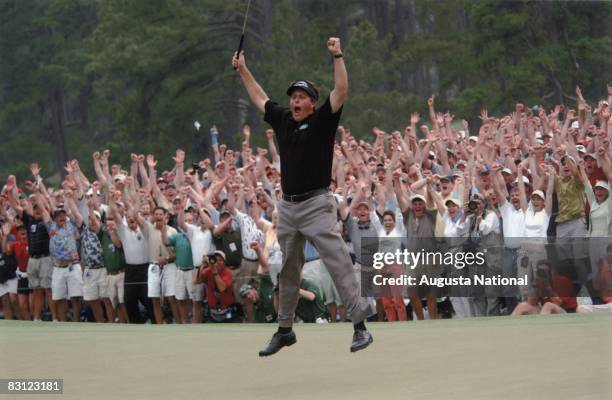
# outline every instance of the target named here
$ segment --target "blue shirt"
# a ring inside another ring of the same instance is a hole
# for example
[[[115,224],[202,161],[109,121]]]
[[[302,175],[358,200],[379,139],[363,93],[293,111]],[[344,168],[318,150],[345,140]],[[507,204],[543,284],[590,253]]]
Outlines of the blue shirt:
[[[72,260],[78,260],[78,254],[76,238],[76,228],[72,222],[66,222],[63,228],[60,228],[54,221],[50,221],[47,225],[47,229],[50,238],[49,247],[51,257],[57,262]]]

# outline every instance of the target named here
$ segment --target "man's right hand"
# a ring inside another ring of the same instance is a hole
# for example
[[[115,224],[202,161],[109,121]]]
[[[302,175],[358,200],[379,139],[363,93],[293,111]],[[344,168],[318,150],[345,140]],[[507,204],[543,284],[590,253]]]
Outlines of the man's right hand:
[[[238,69],[240,70],[247,66],[246,65],[246,64],[244,56],[244,51],[242,51],[241,50],[239,58],[237,55],[237,51],[236,53],[235,51],[232,57],[232,65],[234,69]]]

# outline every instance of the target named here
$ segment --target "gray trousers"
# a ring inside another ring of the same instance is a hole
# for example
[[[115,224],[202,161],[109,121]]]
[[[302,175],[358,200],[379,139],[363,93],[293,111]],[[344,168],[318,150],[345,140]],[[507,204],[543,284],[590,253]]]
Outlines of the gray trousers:
[[[304,264],[304,256],[303,252],[306,239],[314,244],[338,291],[342,300],[351,316],[352,323],[359,323],[375,312],[365,299],[360,296],[360,288],[353,271],[353,266],[346,246],[337,228],[337,207],[334,197],[329,193],[310,198],[302,202],[294,203],[281,200],[278,204],[279,219],[277,236],[283,255],[283,263],[279,278],[279,296],[280,300],[278,320],[280,327],[291,327],[294,319],[294,314],[299,298],[299,290],[301,278],[301,270]]]

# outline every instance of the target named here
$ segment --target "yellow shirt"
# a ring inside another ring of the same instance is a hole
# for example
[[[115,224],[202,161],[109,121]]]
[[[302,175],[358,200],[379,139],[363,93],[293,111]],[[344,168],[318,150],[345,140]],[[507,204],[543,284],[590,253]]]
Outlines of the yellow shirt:
[[[556,222],[557,224],[585,217],[584,206],[584,185],[582,181],[573,176],[565,177],[561,177],[557,176],[555,180],[555,191],[557,195],[558,203],[558,214],[556,218]]]

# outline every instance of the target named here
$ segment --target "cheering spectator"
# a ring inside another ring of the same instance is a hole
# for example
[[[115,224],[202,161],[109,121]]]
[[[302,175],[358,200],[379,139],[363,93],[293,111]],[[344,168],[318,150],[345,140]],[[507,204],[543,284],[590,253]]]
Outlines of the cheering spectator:
[[[8,236],[10,233],[10,226],[3,221],[1,221],[0,238],[0,297],[2,306],[4,313],[4,319],[8,320],[12,320],[15,314],[13,310],[19,310],[17,291],[18,281],[16,272],[17,268],[17,261],[13,255],[9,254],[10,248],[8,242]],[[18,311],[17,316],[21,314]]]
[[[57,207],[53,213],[53,219],[45,207],[39,194],[36,199],[37,204],[42,210],[42,215],[50,237],[49,248],[51,256],[55,264],[52,277],[52,297],[56,304],[56,311],[59,321],[67,321],[67,298],[71,301],[73,323],[80,321],[80,302],[83,295],[83,285],[82,272],[77,247],[77,229],[72,221],[68,221],[66,209]]]

